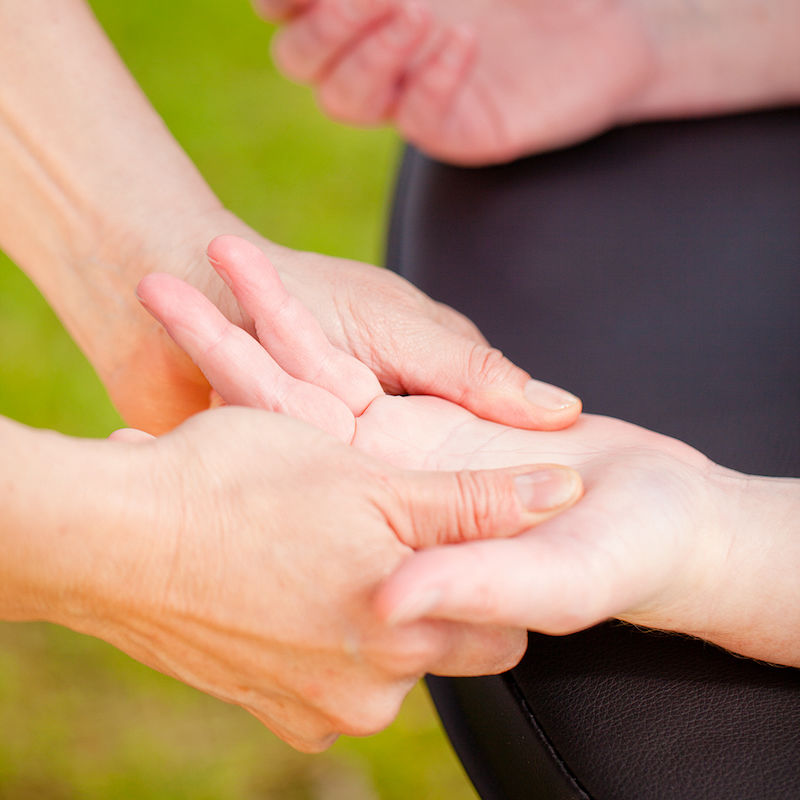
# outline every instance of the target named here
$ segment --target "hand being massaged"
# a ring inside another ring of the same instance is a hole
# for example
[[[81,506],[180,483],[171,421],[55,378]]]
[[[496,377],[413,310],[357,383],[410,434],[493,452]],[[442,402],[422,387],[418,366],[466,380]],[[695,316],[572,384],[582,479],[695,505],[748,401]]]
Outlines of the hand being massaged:
[[[384,584],[375,599],[380,616],[394,623],[433,618],[517,626],[552,634],[568,634],[613,616],[638,625],[695,634],[743,654],[788,663],[797,658],[796,644],[784,641],[759,598],[764,573],[783,548],[796,549],[782,527],[763,523],[773,493],[787,489],[781,480],[751,478],[718,466],[686,444],[616,419],[585,414],[567,430],[546,432],[517,429],[484,420],[452,402],[428,396],[386,396],[369,368],[330,344],[312,315],[284,289],[274,268],[259,249],[237,237],[219,237],[208,247],[211,263],[255,322],[256,339],[229,322],[201,293],[171,275],[146,276],[137,290],[141,301],[200,368],[224,401],[293,415],[394,466],[413,469],[462,470],[554,463],[574,468],[582,478],[586,495],[573,507],[512,538],[432,547],[412,554]],[[542,470],[539,489],[574,497],[581,483],[573,472]]]

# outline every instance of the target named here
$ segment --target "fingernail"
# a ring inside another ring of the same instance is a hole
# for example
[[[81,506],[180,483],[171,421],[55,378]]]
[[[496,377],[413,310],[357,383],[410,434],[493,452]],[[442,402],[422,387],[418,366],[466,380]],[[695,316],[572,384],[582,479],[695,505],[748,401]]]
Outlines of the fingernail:
[[[389,625],[397,625],[421,619],[433,610],[441,601],[442,593],[440,589],[432,587],[406,597],[391,613],[386,620]]]
[[[562,506],[571,500],[577,492],[579,479],[577,474],[572,470],[566,468],[548,467],[526,474],[518,476],[514,479],[517,494],[525,508],[530,511],[539,512],[547,511]]]
[[[556,411],[568,408],[579,402],[579,398],[559,388],[543,382],[531,379],[525,386],[523,391],[526,398],[530,403],[545,410]]]

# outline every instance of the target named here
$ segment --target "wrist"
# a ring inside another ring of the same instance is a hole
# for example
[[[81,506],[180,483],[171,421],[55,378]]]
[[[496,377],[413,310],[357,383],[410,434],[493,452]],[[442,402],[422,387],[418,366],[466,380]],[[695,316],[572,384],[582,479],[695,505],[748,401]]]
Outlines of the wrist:
[[[0,429],[4,445],[1,460],[4,518],[0,532],[3,554],[0,584],[0,618],[7,620],[45,620],[87,631],[97,623],[89,621],[114,612],[107,599],[129,592],[138,575],[131,565],[141,564],[147,549],[141,537],[153,529],[153,512],[141,479],[142,472],[133,465],[142,458],[133,446],[126,447],[105,442],[75,439],[48,431],[34,430],[1,418]]]
[[[255,234],[231,213],[219,207],[213,210],[154,221],[139,230],[116,230],[97,240],[95,248],[82,254],[81,285],[92,294],[86,298],[86,309],[68,327],[91,362],[121,415],[131,425],[156,433],[165,432],[192,415],[208,407],[210,387],[200,371],[139,303],[135,293],[138,282],[146,275],[155,271],[173,274],[200,289],[236,324],[243,324],[244,320],[232,294],[210,266],[205,254],[208,243],[214,236],[229,232]]]
[[[713,480],[720,530],[726,547],[719,553],[707,602],[708,617],[704,629],[688,631],[739,654],[775,663],[800,666],[800,522],[800,480],[751,476],[717,467]]]
[[[620,121],[627,122],[651,118],[694,116],[733,112],[794,103],[800,100],[800,52],[796,33],[800,28],[800,6],[793,0],[781,0],[768,4],[747,0],[737,0],[733,3],[718,1],[703,4],[675,3],[671,0],[642,4],[637,1],[635,5],[651,47],[654,66],[651,80],[620,114]]]

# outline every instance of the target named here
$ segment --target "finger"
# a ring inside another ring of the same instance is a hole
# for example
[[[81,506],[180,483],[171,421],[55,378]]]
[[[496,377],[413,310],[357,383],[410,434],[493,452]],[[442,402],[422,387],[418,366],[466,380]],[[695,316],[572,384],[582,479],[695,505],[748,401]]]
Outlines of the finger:
[[[413,555],[382,586],[375,597],[378,616],[395,624],[404,624],[422,617],[522,627],[554,635],[572,633],[620,613],[633,600],[631,592],[642,592],[641,581],[630,581],[630,553],[621,557],[614,553],[595,513],[583,511],[580,505],[540,527],[514,539],[478,542],[447,548],[436,548]]]
[[[394,479],[393,491],[402,504],[388,508],[390,520],[400,541],[413,548],[418,548],[483,539],[513,536],[540,523],[575,503],[581,496],[583,487],[580,475],[572,469],[558,465],[538,465],[496,470],[449,472],[407,472]]]
[[[137,293],[144,306],[162,324],[173,339],[195,362],[218,393],[227,403],[265,409],[286,414],[311,423],[348,443],[352,440],[355,428],[354,417],[340,400],[319,387],[299,381],[285,373],[254,338],[228,320],[202,293],[173,276],[154,274],[146,277],[140,282]]]
[[[401,132],[412,138],[423,137],[432,131],[441,135],[442,123],[459,89],[463,84],[476,54],[476,38],[472,29],[463,26],[445,28],[435,46],[431,47],[429,54],[421,61],[407,77],[396,112],[396,120]]]
[[[344,52],[371,28],[394,10],[393,4],[387,0],[330,0],[326,2],[319,2],[285,26],[273,39],[273,55],[281,70],[294,79],[303,82],[314,82],[320,79],[329,67]]]
[[[383,393],[377,378],[367,366],[331,344],[314,316],[295,298],[286,291],[275,269],[261,250],[251,243],[234,236],[221,236],[212,241],[208,249],[209,261],[231,289],[242,307],[253,319],[259,340],[282,369],[297,379],[321,387],[342,400],[356,416],[360,415],[372,401]]]
[[[144,431],[133,428],[123,428],[114,431],[107,437],[109,441],[133,443],[141,443],[155,439],[156,437]]]
[[[254,9],[258,15],[267,20],[283,20],[302,12],[311,6],[314,0],[251,0]]]
[[[532,379],[529,374],[515,365],[499,351],[431,322],[408,334],[398,345],[393,364],[385,366],[394,371],[404,392],[408,394],[424,394],[438,396],[459,404],[481,417],[503,424],[527,429],[554,430],[567,427],[576,421],[582,409],[579,398],[555,386]]]
[[[371,29],[340,56],[337,62],[329,68],[321,82],[318,94],[319,103],[328,115],[343,121],[365,124],[380,122],[386,118],[396,99],[401,78],[408,66],[412,56],[431,28],[431,15],[425,7],[413,2],[403,6]]]
[[[498,674],[507,671],[517,665],[526,651],[528,638],[525,628],[517,628],[488,625],[456,624],[448,622],[452,627],[450,638],[450,647],[439,659],[427,665],[426,672],[437,675],[443,675],[455,677],[466,677]],[[435,620],[425,620],[431,624]]]
[[[422,619],[407,625],[381,626],[379,633],[373,636],[362,655],[394,678],[415,680],[425,673],[445,674],[452,676],[469,676],[495,674],[505,671],[516,665],[524,653],[528,636],[524,629],[484,625],[473,625],[433,619]]]

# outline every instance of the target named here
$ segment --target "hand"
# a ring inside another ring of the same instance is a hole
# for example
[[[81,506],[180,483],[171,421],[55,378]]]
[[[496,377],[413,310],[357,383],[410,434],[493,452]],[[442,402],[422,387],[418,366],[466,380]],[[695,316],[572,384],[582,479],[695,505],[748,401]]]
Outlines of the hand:
[[[197,242],[208,241],[203,232],[235,231],[269,255],[292,294],[310,308],[333,344],[367,364],[388,392],[438,395],[457,402],[481,416],[522,427],[550,429],[571,425],[580,412],[580,401],[569,393],[535,380],[488,346],[476,327],[459,313],[431,299],[393,273],[361,263],[286,249],[264,239],[225,211],[204,218],[200,227],[176,242],[152,245],[148,251],[123,254],[124,261],[137,264],[139,274],[156,269],[170,272],[200,289],[228,318],[249,333],[255,329],[252,318],[213,271]],[[165,335],[160,326],[151,325],[121,353],[117,352],[99,372],[120,411],[130,424],[157,433],[169,429],[189,415],[208,407],[209,385],[197,369]],[[231,245],[231,239],[222,236],[210,250],[211,256]]]
[[[366,0],[362,3],[339,0],[255,0],[255,9],[269,18],[286,20],[274,46],[276,61],[289,76],[316,86],[321,107],[334,118],[358,124],[395,123],[404,137],[438,159],[463,164],[496,163],[580,140],[619,123],[651,118],[706,114],[795,101],[800,97],[798,42],[800,12],[794,0],[774,2],[766,15],[758,2],[688,4],[679,2],[643,3],[626,0],[530,0]]]
[[[370,382],[363,368],[329,345],[311,316],[289,297],[257,253],[230,249],[219,264],[239,299],[255,320],[260,343],[230,336],[230,327],[204,300],[183,284],[153,275],[141,287],[150,308],[230,401],[271,406],[278,394],[285,409],[329,429],[354,413],[354,426],[341,426],[338,433],[369,453],[404,467],[443,469],[507,466],[520,463],[557,462],[580,470],[587,492],[579,504],[513,539],[428,549],[409,558],[382,589],[376,602],[382,616],[395,624],[428,617],[516,625],[554,634],[572,632],[613,616],[641,625],[692,633],[753,656],[786,658],[786,647],[767,625],[751,625],[754,610],[769,605],[755,576],[770,572],[770,561],[796,550],[785,524],[768,526],[768,534],[742,512],[740,497],[753,480],[719,467],[685,444],[620,421],[585,415],[570,430],[546,433],[510,429],[478,418],[456,405],[431,397],[392,398],[377,393],[362,412]],[[553,478],[543,472],[531,488],[550,494],[550,506],[559,488],[568,495],[566,471]],[[300,401],[310,380],[329,393],[308,405]],[[796,503],[797,486],[789,490],[789,500]]]
[[[310,752],[328,746],[337,733],[365,736],[390,723],[411,686],[426,671],[466,674],[498,672],[515,664],[525,650],[524,633],[514,630],[426,621],[406,626],[387,626],[374,611],[371,600],[378,585],[415,548],[468,536],[512,535],[536,522],[543,515],[525,510],[513,482],[526,468],[488,473],[424,473],[400,470],[378,462],[297,421],[251,409],[225,408],[198,415],[168,435],[138,444],[112,443],[105,458],[128,464],[124,490],[115,494],[116,523],[97,527],[84,520],[81,547],[47,556],[62,571],[75,558],[95,553],[79,570],[69,570],[68,615],[54,620],[105,639],[139,660],[219,698],[246,708],[291,745]]]
[[[570,424],[581,410],[577,398],[535,382],[488,347],[476,329],[457,313],[430,300],[399,277],[355,262],[293,252],[266,241],[225,210],[130,77],[84,2],[70,2],[55,16],[47,0],[29,0],[21,5],[0,4],[0,70],[19,78],[0,83],[0,169],[5,202],[0,202],[0,245],[38,286],[92,364],[127,422],[159,434],[209,405],[209,383],[137,304],[132,290],[144,275],[155,270],[170,272],[200,289],[235,323],[251,330],[251,322],[205,260],[205,244],[220,233],[239,233],[270,254],[291,290],[315,313],[330,339],[371,366],[388,390],[442,394],[480,413],[522,426],[552,428]]]

